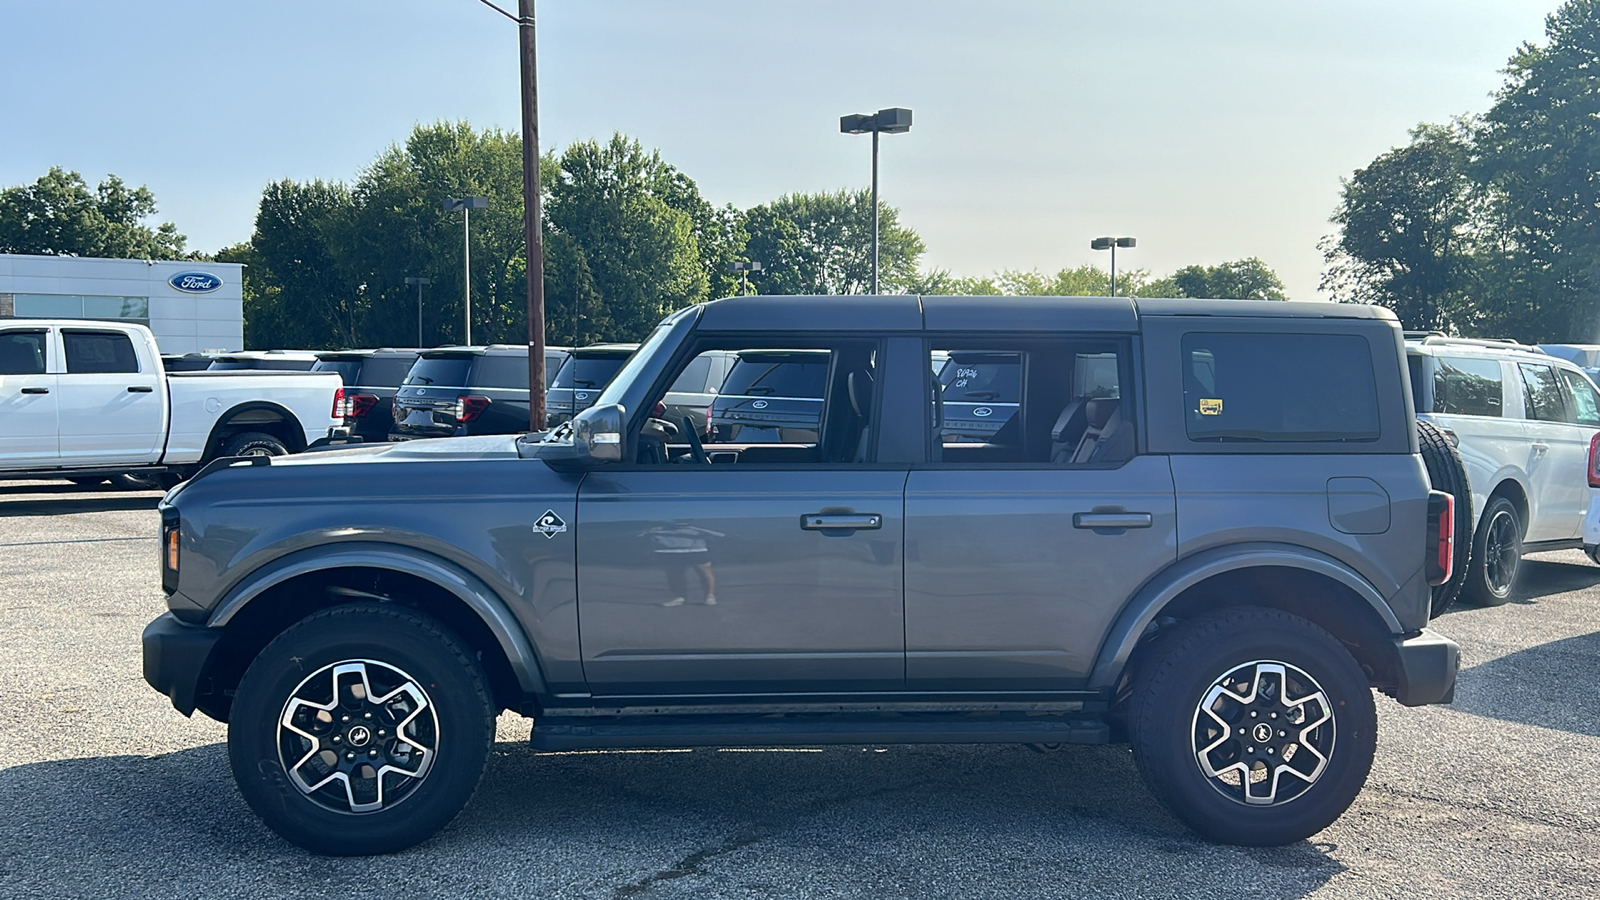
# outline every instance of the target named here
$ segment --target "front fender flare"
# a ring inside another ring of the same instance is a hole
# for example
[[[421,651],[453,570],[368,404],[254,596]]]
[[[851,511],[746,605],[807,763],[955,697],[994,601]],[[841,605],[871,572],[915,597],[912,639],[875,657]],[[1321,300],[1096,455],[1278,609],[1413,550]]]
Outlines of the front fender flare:
[[[451,593],[474,612],[494,636],[524,693],[544,695],[545,684],[536,654],[526,634],[504,601],[481,579],[452,562],[422,550],[377,542],[345,542],[300,550],[278,558],[249,574],[231,589],[212,612],[206,625],[213,628],[223,629],[236,614],[268,589],[302,575],[337,567],[356,567],[385,569],[421,578]]]
[[[1121,677],[1136,646],[1150,625],[1167,605],[1185,590],[1213,576],[1242,569],[1265,567],[1294,568],[1322,575],[1350,589],[1366,603],[1392,634],[1401,634],[1404,630],[1383,596],[1362,576],[1352,568],[1325,553],[1296,545],[1267,542],[1252,542],[1205,550],[1179,560],[1146,583],[1125,606],[1113,624],[1099,653],[1089,681],[1090,689],[1105,690],[1112,688]]]

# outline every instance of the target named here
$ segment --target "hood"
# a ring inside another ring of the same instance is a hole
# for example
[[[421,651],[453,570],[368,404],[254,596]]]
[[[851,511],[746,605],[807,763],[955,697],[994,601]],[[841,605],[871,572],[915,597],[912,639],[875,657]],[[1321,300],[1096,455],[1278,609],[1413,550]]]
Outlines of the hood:
[[[434,460],[475,460],[518,457],[518,435],[484,435],[415,440],[391,443],[379,443],[272,458],[272,467],[381,462],[414,462]]]

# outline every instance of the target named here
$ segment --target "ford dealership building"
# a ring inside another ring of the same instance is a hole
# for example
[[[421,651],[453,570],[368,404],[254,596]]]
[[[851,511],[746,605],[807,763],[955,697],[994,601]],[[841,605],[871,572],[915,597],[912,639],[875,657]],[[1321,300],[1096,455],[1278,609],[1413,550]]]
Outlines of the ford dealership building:
[[[9,317],[72,318],[133,322],[151,327],[161,351],[168,354],[207,350],[235,350],[243,348],[241,264],[183,261],[156,261],[0,254],[0,324]]]

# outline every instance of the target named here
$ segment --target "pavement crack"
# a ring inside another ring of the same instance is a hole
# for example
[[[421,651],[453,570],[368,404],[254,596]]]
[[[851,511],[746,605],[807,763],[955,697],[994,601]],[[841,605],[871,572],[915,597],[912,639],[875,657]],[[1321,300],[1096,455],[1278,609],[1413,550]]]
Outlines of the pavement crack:
[[[657,884],[699,874],[705,863],[717,857],[736,851],[765,839],[771,831],[763,829],[745,831],[715,846],[703,848],[687,855],[669,867],[631,883],[617,887],[613,893],[613,900],[621,900],[639,895]]]

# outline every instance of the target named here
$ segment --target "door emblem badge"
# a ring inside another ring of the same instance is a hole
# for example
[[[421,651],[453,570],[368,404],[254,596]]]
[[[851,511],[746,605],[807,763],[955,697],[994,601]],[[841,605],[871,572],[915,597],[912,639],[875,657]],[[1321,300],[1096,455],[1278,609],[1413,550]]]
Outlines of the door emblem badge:
[[[984,406],[986,407],[978,407],[973,410],[973,415],[979,417],[987,417],[993,414],[992,408]]]
[[[590,395],[586,392],[577,392],[574,397],[578,400],[587,400]]]
[[[753,409],[765,409],[769,405],[767,400],[755,400],[751,405]]]
[[[424,395],[426,394],[426,390],[424,389],[418,389],[416,393],[419,395]]]
[[[533,530],[544,535],[548,539],[553,539],[556,534],[564,533],[568,530],[567,525],[552,509],[542,515],[533,526]]]

